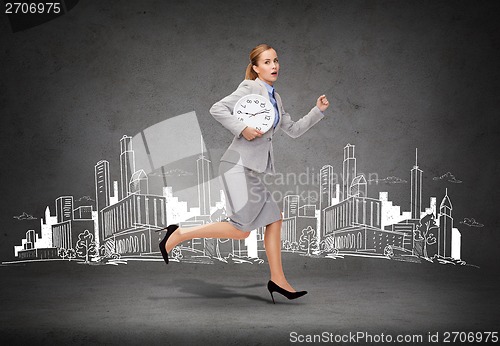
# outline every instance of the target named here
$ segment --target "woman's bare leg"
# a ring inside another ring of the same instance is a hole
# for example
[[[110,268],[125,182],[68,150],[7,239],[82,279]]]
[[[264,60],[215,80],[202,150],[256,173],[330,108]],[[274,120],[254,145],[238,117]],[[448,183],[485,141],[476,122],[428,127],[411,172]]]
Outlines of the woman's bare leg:
[[[264,238],[264,242],[266,253],[268,259],[271,275],[271,280],[281,287],[289,291],[295,292],[295,290],[287,281],[284,274],[282,265],[281,252],[281,231],[282,219],[275,222],[266,226]]]
[[[241,239],[247,238],[250,232],[245,232],[238,229],[228,222],[217,222],[213,223],[186,228],[178,228],[169,238],[165,246],[167,251],[170,252],[175,246],[184,241],[196,238],[218,238]]]

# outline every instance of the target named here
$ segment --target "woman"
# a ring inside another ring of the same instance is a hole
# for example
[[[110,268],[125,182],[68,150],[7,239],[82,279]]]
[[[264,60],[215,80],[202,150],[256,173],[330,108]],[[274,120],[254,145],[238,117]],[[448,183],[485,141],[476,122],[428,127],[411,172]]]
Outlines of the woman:
[[[235,135],[231,145],[222,157],[219,169],[221,181],[226,197],[226,205],[227,221],[213,223],[187,228],[180,228],[176,225],[167,226],[167,233],[159,245],[163,257],[168,265],[168,252],[181,242],[195,238],[221,238],[242,239],[247,238],[252,230],[265,225],[264,244],[270,268],[271,277],[268,283],[268,289],[274,302],[273,292],[278,292],[290,299],[294,299],[304,295],[306,291],[297,292],[286,280],[283,270],[281,258],[281,233],[282,217],[281,212],[260,178],[267,173],[274,174],[274,160],[272,144],[273,134],[280,128],[293,138],[299,137],[324,117],[323,112],[328,108],[329,103],[325,95],[320,96],[311,111],[296,122],[292,121],[290,115],[284,111],[280,96],[274,92],[274,84],[278,77],[280,67],[276,51],[265,43],[253,48],[250,54],[250,62],[247,67],[245,79],[232,94],[215,103],[210,110],[215,119]],[[264,133],[239,121],[232,113],[236,102],[242,97],[250,94],[259,94],[266,97],[274,107],[275,115],[274,123],[270,130]]]

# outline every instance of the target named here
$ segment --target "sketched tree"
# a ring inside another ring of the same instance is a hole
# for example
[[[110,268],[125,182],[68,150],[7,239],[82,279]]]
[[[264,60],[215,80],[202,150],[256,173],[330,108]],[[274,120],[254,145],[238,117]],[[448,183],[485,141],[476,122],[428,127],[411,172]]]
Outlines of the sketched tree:
[[[284,250],[290,250],[291,246],[291,244],[289,240],[285,240],[282,242],[282,246]]]
[[[58,256],[62,258],[63,259],[65,259],[67,255],[67,250],[64,248],[59,248],[58,252]]]
[[[301,235],[299,241],[300,249],[305,250],[307,251],[307,255],[310,256],[311,254],[311,250],[317,250],[318,248],[316,232],[317,231],[310,226],[306,227],[308,228],[302,230]]]
[[[181,260],[183,257],[182,252],[179,246],[177,246],[172,249],[172,258],[179,260]]]
[[[427,249],[427,245],[432,245],[436,243],[435,233],[437,235],[438,228],[435,222],[434,215],[432,214],[426,214],[420,221],[420,223],[417,229],[420,232],[416,232],[416,236],[415,240],[421,241],[423,244],[423,257],[429,258]]]
[[[76,251],[72,248],[66,250],[66,254],[67,258],[71,261],[71,260],[76,258]]]
[[[97,246],[94,240],[93,234],[92,234],[87,230],[83,231],[85,232],[79,234],[77,244],[76,243],[77,251],[78,255],[85,258],[85,263],[89,263],[89,255],[93,255],[97,254],[98,251]]]
[[[290,250],[292,250],[292,252],[298,251],[299,249],[299,245],[298,243],[294,241],[295,242],[291,242],[290,245]]]
[[[394,253],[393,248],[391,245],[387,245],[384,249],[384,256],[385,256],[391,259],[394,257]]]

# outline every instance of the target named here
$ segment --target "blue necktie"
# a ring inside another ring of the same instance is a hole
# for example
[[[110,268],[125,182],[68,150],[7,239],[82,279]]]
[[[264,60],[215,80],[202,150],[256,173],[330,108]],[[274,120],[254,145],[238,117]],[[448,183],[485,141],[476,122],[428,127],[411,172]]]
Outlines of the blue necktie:
[[[275,100],[274,90],[274,88],[272,92],[273,93],[269,93],[270,95],[270,99],[272,104],[273,104],[275,111],[275,117],[273,127],[274,128],[276,127],[279,121],[279,112],[276,99]]]

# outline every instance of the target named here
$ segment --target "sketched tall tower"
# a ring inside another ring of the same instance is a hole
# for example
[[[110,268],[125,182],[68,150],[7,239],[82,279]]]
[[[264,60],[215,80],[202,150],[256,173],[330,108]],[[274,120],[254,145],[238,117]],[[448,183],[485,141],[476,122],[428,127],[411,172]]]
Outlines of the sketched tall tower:
[[[101,214],[101,210],[106,207],[110,206],[110,202],[111,190],[110,183],[109,162],[105,160],[100,160],[95,166],[95,177],[96,199],[96,210],[98,214],[99,226],[99,240],[104,239],[104,225],[103,218]]]
[[[419,169],[417,159],[418,153],[416,148],[415,155],[415,164],[411,172],[411,219],[415,220],[420,219],[421,215],[422,193],[422,175],[423,171]]]
[[[352,181],[356,176],[356,158],[354,157],[354,153],[355,145],[347,144],[344,148],[343,172],[342,181],[342,200],[345,200],[351,197],[351,193],[350,188]]]
[[[96,198],[96,210],[99,212],[104,208],[110,205],[110,201],[111,191],[110,181],[109,162],[105,160],[100,160],[95,166],[95,176]]]
[[[320,202],[321,224],[321,230],[325,230],[325,224],[324,209],[332,205],[332,198],[334,198],[335,183],[334,178],[334,171],[332,165],[324,165],[320,171]]]
[[[447,188],[445,195],[441,203],[440,208],[438,240],[438,255],[445,257],[451,257],[451,238],[453,226],[453,219],[451,216],[451,212],[453,208],[450,200],[447,193]]]
[[[200,209],[200,215],[210,215],[210,165],[210,161],[204,157],[203,152],[204,152],[203,145],[203,140],[201,137],[201,154],[197,161],[198,192],[199,205]]]
[[[120,141],[120,170],[121,184],[119,200],[123,199],[129,195],[129,183],[132,175],[135,171],[135,160],[134,153],[132,149],[132,137],[124,135]]]

